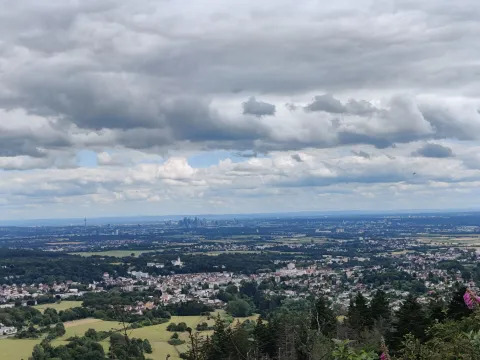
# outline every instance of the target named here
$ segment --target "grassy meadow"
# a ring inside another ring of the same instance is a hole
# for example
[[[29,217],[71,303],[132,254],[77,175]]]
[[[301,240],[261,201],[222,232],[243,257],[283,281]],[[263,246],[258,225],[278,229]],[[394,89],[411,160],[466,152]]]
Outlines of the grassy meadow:
[[[170,360],[180,360],[179,354],[187,350],[187,345],[173,346],[167,343],[173,333],[166,330],[169,323],[177,323],[184,322],[194,330],[200,322],[206,322],[210,325],[214,324],[215,318],[218,314],[225,316],[225,312],[220,310],[211,315],[210,319],[204,316],[172,316],[169,322],[163,324],[134,329],[128,331],[130,337],[140,338],[149,340],[153,349],[153,354],[147,354],[147,357],[156,360],[164,360],[169,353],[171,355]],[[66,330],[66,334],[60,338],[53,341],[52,344],[56,346],[69,343],[65,340],[73,336],[82,336],[88,329],[92,328],[98,331],[103,331],[118,330],[122,328],[120,323],[113,321],[106,321],[90,318],[88,319],[77,320],[64,323]],[[11,339],[0,339],[0,359],[11,360],[27,360],[31,355],[34,345],[40,343],[41,339],[31,340],[9,338]],[[108,352],[109,342],[107,340],[100,342],[107,353]],[[240,321],[251,320],[256,320],[258,316],[254,315],[247,318],[239,318]],[[187,333],[179,333],[181,340],[187,340]],[[212,332],[201,332],[206,335]],[[66,303],[76,303],[74,302],[63,302]],[[238,319],[234,319],[234,324],[237,320]]]
[[[84,257],[95,256],[105,256],[116,257],[121,258],[130,256],[132,253],[136,255],[134,256],[138,256],[141,254],[145,253],[159,251],[157,250],[108,250],[110,251],[94,252],[74,252],[69,254],[74,255],[79,255]]]
[[[81,307],[82,303],[82,301],[61,301],[60,303],[44,304],[34,306],[34,309],[35,308],[43,313],[44,312],[46,308],[52,308],[58,311],[65,310],[76,307]]]

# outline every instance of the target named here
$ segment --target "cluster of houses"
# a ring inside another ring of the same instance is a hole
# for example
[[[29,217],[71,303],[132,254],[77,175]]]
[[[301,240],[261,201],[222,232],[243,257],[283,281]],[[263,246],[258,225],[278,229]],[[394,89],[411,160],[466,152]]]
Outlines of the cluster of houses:
[[[90,283],[86,291],[101,292],[113,286],[128,292],[153,288],[162,292],[157,304],[148,302],[129,307],[128,311],[139,313],[156,305],[177,303],[190,300],[196,300],[217,307],[226,305],[216,297],[218,292],[231,284],[239,286],[242,281],[255,281],[259,283],[266,279],[282,285],[266,291],[272,294],[282,295],[294,299],[303,298],[309,294],[321,293],[326,294],[335,305],[347,307],[352,294],[359,292],[369,299],[378,287],[363,281],[367,274],[380,274],[394,270],[404,272],[423,282],[427,290],[425,297],[420,297],[418,301],[426,301],[429,294],[449,294],[455,282],[462,282],[475,289],[475,283],[464,280],[460,271],[453,271],[439,268],[438,264],[443,261],[454,260],[463,263],[472,263],[472,252],[467,249],[456,247],[448,248],[441,251],[436,250],[417,252],[400,251],[400,244],[405,244],[405,240],[384,244],[371,240],[376,243],[371,246],[390,248],[386,251],[366,256],[342,256],[324,255],[322,259],[305,263],[300,266],[295,260],[287,261],[276,260],[275,264],[283,264],[283,267],[275,272],[266,272],[248,276],[244,274],[225,271],[212,273],[182,274],[175,274],[160,276],[152,275],[147,272],[131,270],[126,277],[115,277],[105,272],[102,281]],[[39,295],[52,294],[59,298],[82,297],[85,291],[78,291],[78,283],[68,281],[52,285],[42,284],[21,284],[0,286],[0,306],[12,306],[16,300],[20,300],[25,304],[28,298],[35,300]],[[388,282],[379,286],[395,299],[392,303],[395,308],[409,293],[395,288]],[[395,268],[382,265],[382,261],[373,261],[388,257],[396,262]],[[147,268],[162,268],[164,264],[152,262],[147,264]],[[171,261],[174,266],[183,266],[183,262],[179,259]],[[332,250],[343,248],[340,244],[333,244]]]
[[[8,336],[13,335],[17,333],[17,329],[14,327],[5,326],[4,324],[0,323],[0,336]]]

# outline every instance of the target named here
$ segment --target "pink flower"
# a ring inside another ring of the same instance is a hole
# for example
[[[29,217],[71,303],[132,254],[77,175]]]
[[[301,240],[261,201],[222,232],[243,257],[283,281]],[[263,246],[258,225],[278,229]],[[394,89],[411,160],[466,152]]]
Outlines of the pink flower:
[[[380,360],[387,360],[388,359],[386,354],[384,353],[383,352],[380,356]]]
[[[480,303],[480,296],[477,296],[472,292],[468,289],[467,289],[463,297],[464,301],[466,305],[469,309],[473,309],[475,305],[479,305]]]
[[[466,305],[469,309],[473,309],[474,303],[472,297],[468,291],[464,294],[463,298]]]

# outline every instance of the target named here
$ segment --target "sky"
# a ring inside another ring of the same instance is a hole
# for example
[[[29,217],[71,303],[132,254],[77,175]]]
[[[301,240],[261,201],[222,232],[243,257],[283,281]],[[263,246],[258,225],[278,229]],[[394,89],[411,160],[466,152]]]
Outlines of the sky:
[[[333,2],[306,0],[153,0],[44,0],[0,1],[0,220],[18,219],[185,214],[206,214],[311,211],[479,208],[480,186],[480,48],[476,45],[480,31],[480,8],[475,0],[337,0]]]

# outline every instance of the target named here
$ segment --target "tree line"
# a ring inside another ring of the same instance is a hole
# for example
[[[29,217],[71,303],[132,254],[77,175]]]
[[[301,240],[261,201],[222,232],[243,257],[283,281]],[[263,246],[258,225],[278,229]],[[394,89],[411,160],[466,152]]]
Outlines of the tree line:
[[[286,301],[266,318],[260,316],[254,325],[250,322],[240,323],[230,326],[218,318],[215,324],[212,336],[206,338],[190,331],[190,350],[181,356],[188,360],[267,360],[355,360],[382,359],[411,360],[480,359],[480,309],[466,307],[463,297],[466,288],[459,288],[452,295],[448,302],[433,298],[423,305],[413,295],[407,296],[397,311],[391,311],[390,300],[384,292],[378,290],[369,302],[360,292],[352,298],[345,318],[339,318],[324,296],[309,300]]]

